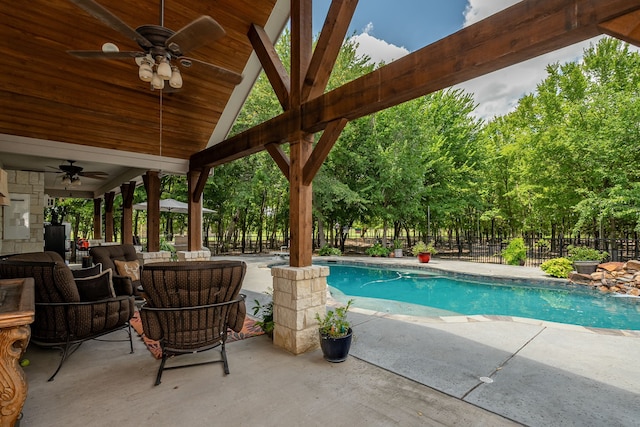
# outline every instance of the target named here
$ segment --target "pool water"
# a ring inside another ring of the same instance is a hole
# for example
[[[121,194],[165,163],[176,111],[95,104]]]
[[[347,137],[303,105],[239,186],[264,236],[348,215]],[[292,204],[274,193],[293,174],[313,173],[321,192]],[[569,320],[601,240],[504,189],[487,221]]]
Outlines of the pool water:
[[[412,270],[394,270],[385,268],[330,264],[330,275],[327,280],[332,292],[337,299],[344,302],[353,296],[356,306],[391,313],[435,316],[452,315],[499,315],[528,318],[600,328],[640,330],[640,298],[621,297],[559,284],[553,285],[503,284],[488,278],[485,282],[462,280],[437,273]]]

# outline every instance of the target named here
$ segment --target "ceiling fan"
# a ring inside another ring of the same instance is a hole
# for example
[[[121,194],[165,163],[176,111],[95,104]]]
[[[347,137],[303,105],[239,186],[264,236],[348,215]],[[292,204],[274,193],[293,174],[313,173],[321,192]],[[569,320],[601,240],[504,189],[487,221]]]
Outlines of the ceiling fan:
[[[204,72],[211,74],[217,78],[236,85],[242,81],[242,75],[210,63],[191,58],[185,57],[184,54],[205,44],[225,36],[225,30],[210,16],[203,15],[176,32],[164,26],[164,0],[160,0],[160,25],[143,25],[135,29],[131,27],[107,9],[93,0],[69,0],[102,22],[138,43],[142,51],[132,51],[120,52],[113,43],[104,43],[102,51],[84,51],[72,50],[67,52],[77,57],[87,59],[115,59],[134,58],[139,68],[139,77],[142,81],[151,83],[151,90],[164,90],[164,82],[168,80],[170,88],[177,89],[182,88],[182,78],[179,67],[172,63],[173,60],[184,69],[199,68]]]
[[[107,178],[107,173],[99,171],[84,171],[84,168],[73,164],[76,162],[72,160],[67,160],[68,164],[62,164],[57,167],[55,171],[45,171],[48,172],[63,174],[62,179],[62,184],[70,186],[77,186],[81,185],[80,177],[84,177],[93,179],[104,180]]]

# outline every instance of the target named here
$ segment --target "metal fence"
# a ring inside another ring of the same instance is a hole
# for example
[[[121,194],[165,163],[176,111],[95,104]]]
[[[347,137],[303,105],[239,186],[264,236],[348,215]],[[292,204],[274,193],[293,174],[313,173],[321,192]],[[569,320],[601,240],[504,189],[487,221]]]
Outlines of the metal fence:
[[[636,239],[593,239],[574,237],[568,238],[560,237],[555,239],[537,238],[524,238],[527,249],[527,257],[524,265],[533,266],[538,266],[548,259],[568,256],[568,246],[584,246],[607,252],[609,254],[607,261],[624,261],[640,258],[640,242]],[[504,264],[505,262],[500,252],[507,247],[508,241],[499,242],[477,241],[475,242],[442,242],[437,246],[439,251],[438,257],[451,259],[466,260],[476,262]]]

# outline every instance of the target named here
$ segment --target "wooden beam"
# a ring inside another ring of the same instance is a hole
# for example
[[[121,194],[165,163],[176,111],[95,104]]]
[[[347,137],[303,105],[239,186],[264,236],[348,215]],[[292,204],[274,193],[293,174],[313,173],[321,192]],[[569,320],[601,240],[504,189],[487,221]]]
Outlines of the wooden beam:
[[[288,157],[284,152],[279,144],[272,143],[265,146],[266,149],[282,172],[287,180],[289,180],[290,174],[290,161]]]
[[[193,193],[190,193],[190,197],[194,203],[199,203],[201,199],[211,168],[209,167],[204,167],[199,173],[198,180],[193,190]]]
[[[293,111],[286,112],[237,136],[233,137],[191,157],[192,168],[225,163],[262,150],[269,143],[279,143],[292,140],[293,131],[314,133],[324,129],[328,123],[343,118],[352,120],[483,75],[601,34],[603,30],[599,25],[612,19],[640,10],[640,0],[545,0],[525,0],[483,20],[340,87],[307,102],[302,107],[300,128],[295,129],[298,123]]]
[[[614,18],[614,19],[601,23],[600,27],[606,34],[620,39],[640,47],[640,10],[634,12]]]
[[[322,30],[314,51],[304,83],[302,94],[302,100],[305,101],[323,94],[325,90],[350,23],[359,0],[333,0],[324,23]]]
[[[303,103],[302,93],[302,89],[307,72],[311,59],[313,50],[312,23],[312,0],[292,0],[290,13],[291,31],[291,77],[290,81],[291,107],[294,108],[298,107]]]
[[[344,128],[348,122],[346,119],[340,119],[333,122],[328,125],[306,163],[303,170],[303,185],[310,185],[313,179],[331,150]]]
[[[289,76],[276,51],[271,41],[263,28],[255,24],[251,24],[248,36],[266,74],[283,109],[287,111],[290,107],[290,81]]]
[[[601,34],[599,24],[617,16],[640,10],[640,0],[549,0],[543,1],[525,0],[462,30],[440,41],[436,42],[309,102],[304,107],[305,114],[302,118],[302,127],[305,131],[314,132],[322,129],[331,121],[344,117],[353,120],[435,91],[440,90]]]
[[[205,167],[214,167],[264,150],[266,144],[273,143],[279,144],[288,142],[287,136],[296,133],[295,125],[300,123],[293,117],[299,112],[298,110],[292,111],[290,110],[273,119],[267,121],[218,144],[212,146],[191,156],[189,166],[189,170],[200,170]]]

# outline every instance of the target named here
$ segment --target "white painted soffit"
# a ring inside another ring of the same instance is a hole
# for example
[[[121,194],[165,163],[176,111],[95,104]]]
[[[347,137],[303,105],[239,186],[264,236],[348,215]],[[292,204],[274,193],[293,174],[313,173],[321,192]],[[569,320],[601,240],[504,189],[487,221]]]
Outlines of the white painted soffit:
[[[251,55],[243,72],[243,80],[234,90],[207,144],[207,148],[225,140],[242,108],[262,69],[261,63],[254,51]],[[278,0],[264,28],[270,40],[274,43],[284,30],[288,22],[290,14],[290,0]]]

